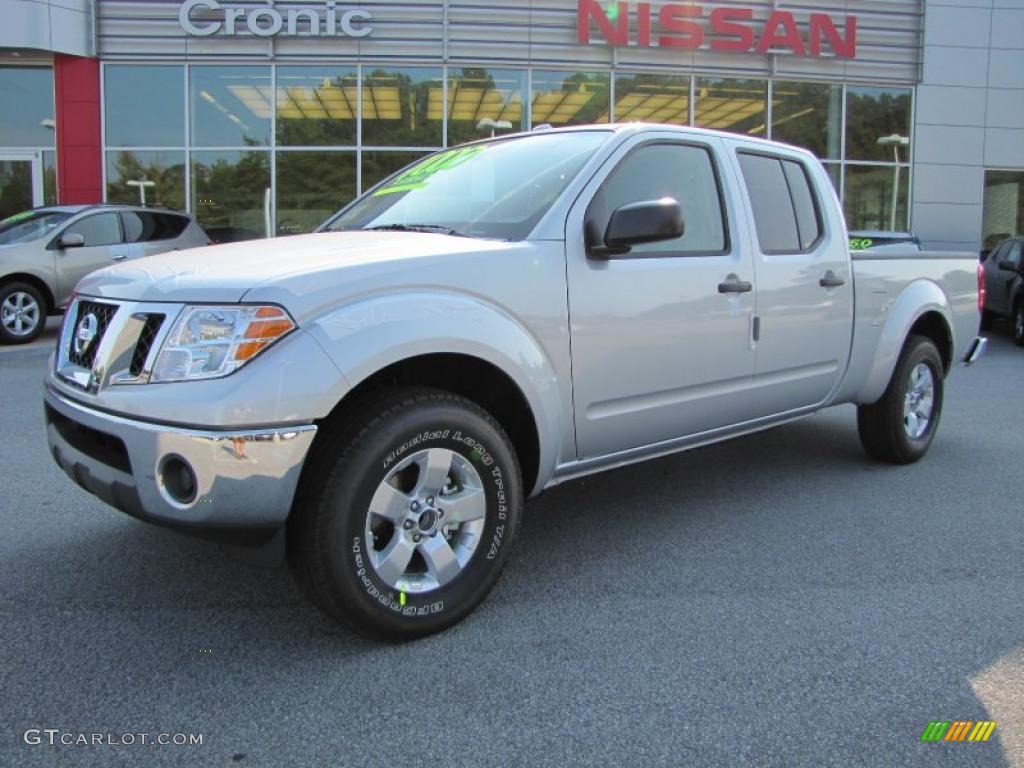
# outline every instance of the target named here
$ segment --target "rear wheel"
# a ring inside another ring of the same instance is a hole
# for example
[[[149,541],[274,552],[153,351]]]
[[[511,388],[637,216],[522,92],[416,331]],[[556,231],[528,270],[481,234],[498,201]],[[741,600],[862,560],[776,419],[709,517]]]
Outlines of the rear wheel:
[[[442,630],[464,618],[482,601],[497,580],[507,558],[519,524],[523,495],[518,463],[507,436],[492,417],[468,399],[436,390],[408,389],[392,392],[357,409],[364,415],[330,436],[317,451],[288,526],[289,562],[299,582],[324,612],[357,632],[379,639],[409,640]]]
[[[888,386],[881,399],[874,404],[858,406],[858,431],[863,446],[871,456],[881,461],[904,464],[919,460],[927,451],[937,429],[942,408],[944,387],[942,361],[934,342],[923,336],[911,336],[906,342]]]
[[[12,282],[0,287],[0,342],[10,344],[24,344],[32,341],[40,335],[45,328],[46,318],[46,303],[39,290],[29,283],[19,282]]]
[[[1024,346],[1024,300],[1016,306],[1013,317],[1014,333],[1014,337],[1015,343],[1019,346]]]

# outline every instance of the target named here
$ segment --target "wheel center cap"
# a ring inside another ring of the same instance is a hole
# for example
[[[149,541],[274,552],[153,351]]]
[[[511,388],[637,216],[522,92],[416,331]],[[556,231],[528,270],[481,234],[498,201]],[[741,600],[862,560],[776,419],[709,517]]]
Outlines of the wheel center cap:
[[[437,520],[437,515],[435,510],[431,508],[428,508],[421,513],[418,519],[418,526],[420,530],[426,533],[430,532],[435,528]]]

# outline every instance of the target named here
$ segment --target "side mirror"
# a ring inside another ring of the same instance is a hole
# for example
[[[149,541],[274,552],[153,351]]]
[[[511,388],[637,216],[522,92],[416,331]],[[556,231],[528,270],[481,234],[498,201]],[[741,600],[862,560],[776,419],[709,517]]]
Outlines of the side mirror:
[[[61,236],[58,240],[56,244],[58,248],[63,249],[83,247],[85,243],[84,236],[78,233],[68,233]]]
[[[999,261],[998,265],[998,269],[1005,271],[1014,272],[1018,272],[1019,270],[1018,266],[1014,262],[1010,260],[1005,259]]]
[[[666,197],[658,200],[640,201],[622,206],[614,211],[609,220],[604,236],[604,243],[590,248],[590,254],[596,258],[609,258],[628,253],[633,245],[674,239],[682,236],[685,229],[681,206],[676,200]]]

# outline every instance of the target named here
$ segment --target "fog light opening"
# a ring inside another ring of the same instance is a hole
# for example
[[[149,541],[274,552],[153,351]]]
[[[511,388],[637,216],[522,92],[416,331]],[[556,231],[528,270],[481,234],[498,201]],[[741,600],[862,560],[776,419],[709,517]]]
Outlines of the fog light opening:
[[[167,494],[174,502],[184,505],[190,504],[196,499],[197,491],[197,479],[194,471],[187,461],[177,455],[170,455],[163,458],[160,465],[159,472],[162,486]]]

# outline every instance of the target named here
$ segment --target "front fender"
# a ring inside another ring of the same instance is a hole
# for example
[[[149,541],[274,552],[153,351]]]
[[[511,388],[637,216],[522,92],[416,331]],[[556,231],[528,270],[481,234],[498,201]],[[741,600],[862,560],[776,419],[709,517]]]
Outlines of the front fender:
[[[863,384],[854,398],[854,402],[866,404],[874,403],[883,395],[895,368],[901,351],[912,327],[927,312],[936,312],[942,316],[951,341],[953,341],[953,315],[947,296],[935,282],[921,278],[908,285],[891,306],[877,345],[872,366]]]
[[[478,297],[447,291],[429,290],[371,297],[330,311],[308,325],[308,330],[322,346],[353,388],[380,370],[409,358],[434,353],[465,354],[492,364],[507,374],[519,388],[533,413],[539,441],[539,470],[534,492],[544,485],[556,465],[563,421],[555,368],[539,341],[519,322],[506,311]]]

